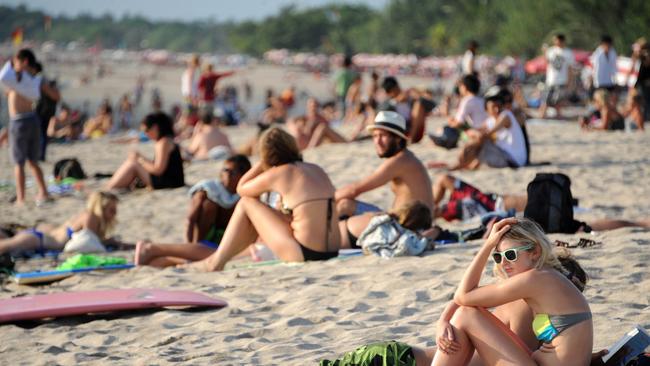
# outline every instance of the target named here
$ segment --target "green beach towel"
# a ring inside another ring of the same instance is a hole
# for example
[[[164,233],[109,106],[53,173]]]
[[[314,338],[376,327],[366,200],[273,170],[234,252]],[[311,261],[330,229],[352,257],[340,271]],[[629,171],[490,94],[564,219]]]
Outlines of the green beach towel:
[[[319,366],[416,366],[416,362],[411,347],[407,344],[394,341],[388,341],[362,346],[353,351],[344,354],[342,358],[333,361],[327,360],[322,360]]]
[[[55,269],[60,270],[69,270],[92,267],[99,267],[111,265],[120,265],[127,264],[127,260],[123,258],[117,257],[102,256],[87,254],[79,254],[69,258]]]

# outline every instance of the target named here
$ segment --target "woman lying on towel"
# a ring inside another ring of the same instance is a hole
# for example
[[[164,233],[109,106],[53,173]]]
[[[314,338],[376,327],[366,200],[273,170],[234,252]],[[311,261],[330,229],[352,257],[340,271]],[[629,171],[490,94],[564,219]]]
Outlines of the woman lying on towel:
[[[495,223],[488,238],[471,263],[455,293],[454,300],[444,311],[438,326],[439,352],[436,352],[432,365],[467,365],[476,349],[484,365],[494,365],[505,360],[510,364],[523,365],[589,365],[592,357],[593,327],[589,305],[579,289],[569,280],[552,249],[552,244],[536,223],[524,218],[508,218]],[[515,334],[496,317],[484,309],[523,300],[533,312],[532,330],[541,345],[531,352],[530,345]],[[491,255],[495,263],[495,273],[504,280],[496,284],[478,286],[487,261]]]
[[[205,260],[191,264],[192,268],[208,271],[221,271],[227,262],[245,249],[259,237],[280,260],[297,262],[306,261],[326,260],[337,256],[340,244],[336,207],[333,200],[335,189],[326,173],[318,165],[303,162],[294,138],[285,131],[274,127],[264,133],[259,141],[260,162],[254,165],[240,180],[237,187],[237,192],[241,197],[229,222],[217,251]],[[282,198],[281,211],[274,209],[261,202],[259,198],[264,192],[278,192]]]
[[[105,239],[107,233],[111,231],[116,221],[118,198],[109,192],[93,192],[89,197],[85,211],[73,217],[58,227],[45,224],[40,224],[33,228],[22,231],[10,238],[0,239],[0,254],[33,251],[40,253],[50,250],[63,250],[65,245],[72,237],[73,233],[85,229],[92,231],[101,240]]]

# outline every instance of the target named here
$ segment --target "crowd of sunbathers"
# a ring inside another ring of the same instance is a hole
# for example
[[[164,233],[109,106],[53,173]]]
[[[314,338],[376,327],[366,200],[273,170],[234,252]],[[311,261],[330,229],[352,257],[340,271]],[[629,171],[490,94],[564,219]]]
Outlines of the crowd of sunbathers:
[[[459,220],[487,214],[480,236],[485,239],[468,267],[454,295],[437,322],[437,350],[411,350],[418,364],[495,364],[504,358],[517,365],[589,364],[592,360],[593,326],[589,305],[582,294],[587,280],[581,266],[566,252],[557,252],[541,227],[530,219],[511,217],[527,205],[526,196],[488,194],[444,172],[432,182],[427,167],[408,147],[425,137],[425,118],[431,113],[445,113],[435,107],[431,93],[414,89],[402,90],[395,77],[372,78],[367,97],[363,98],[359,74],[350,70],[351,64],[346,59],[342,72],[335,77],[342,111],[328,110],[315,99],[309,98],[304,116],[287,118],[287,108],[294,96],[270,97],[260,124],[260,133],[237,154],[216,124],[212,109],[189,102],[180,127],[169,115],[159,111],[146,115],[140,126],[144,138],[154,141],[153,160],[133,151],[106,183],[105,190],[90,195],[86,210],[57,227],[39,226],[0,240],[0,254],[29,250],[61,250],[78,231],[90,231],[101,240],[107,240],[116,220],[118,197],[107,191],[143,187],[151,189],[181,188],[185,185],[183,166],[186,154],[201,157],[217,154],[212,147],[223,146],[220,178],[201,181],[191,188],[184,243],[165,244],[139,241],[135,248],[135,264],[161,267],[178,266],[206,271],[220,271],[235,257],[249,255],[260,258],[256,243],[263,243],[277,259],[290,262],[319,261],[336,257],[340,249],[365,247],[358,240],[376,215],[387,212],[398,225],[432,241],[448,239],[449,232],[433,224],[434,219]],[[458,80],[459,108],[443,131],[429,136],[436,144],[450,149],[460,144],[459,159],[447,169],[475,169],[482,165],[498,168],[519,167],[529,163],[530,146],[525,127],[525,115],[514,103],[515,95],[507,85],[497,85],[480,98],[480,80],[472,72]],[[367,176],[336,188],[321,166],[303,160],[301,151],[328,141],[336,144],[365,137],[370,138],[381,163]],[[390,208],[384,209],[358,199],[360,195],[388,184],[394,196]],[[650,222],[636,222],[605,220],[582,225],[578,230],[604,230],[626,226],[650,226]],[[353,136],[347,138],[337,131],[327,114],[356,122]],[[478,285],[490,257],[498,280],[496,284]],[[216,80],[229,74],[217,74],[208,66],[202,83],[216,89]],[[108,126],[100,113],[91,130],[83,133],[90,136]],[[193,137],[185,152],[176,141],[178,133]],[[195,127],[190,121],[198,112],[200,123]],[[245,155],[258,155],[258,161],[252,164]],[[203,95],[203,102],[213,100],[214,95]],[[429,167],[440,167],[446,165],[434,162]],[[197,60],[192,60],[189,67],[196,67]],[[495,307],[494,314],[483,310]]]

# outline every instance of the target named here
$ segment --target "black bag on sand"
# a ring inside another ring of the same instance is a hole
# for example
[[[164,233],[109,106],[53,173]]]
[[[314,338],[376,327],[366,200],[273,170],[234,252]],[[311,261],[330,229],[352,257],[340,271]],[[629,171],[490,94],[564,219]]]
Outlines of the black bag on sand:
[[[546,233],[575,233],[581,226],[588,232],[588,226],[584,223],[575,220],[573,216],[573,208],[574,200],[572,196],[570,187],[571,182],[568,176],[560,173],[538,173],[533,181],[528,184],[527,191],[528,199],[524,212],[524,216],[535,221],[543,228]]]
[[[56,180],[61,180],[67,178],[82,179],[86,179],[87,177],[78,160],[74,158],[68,159],[63,159],[56,162],[54,166],[53,174]]]

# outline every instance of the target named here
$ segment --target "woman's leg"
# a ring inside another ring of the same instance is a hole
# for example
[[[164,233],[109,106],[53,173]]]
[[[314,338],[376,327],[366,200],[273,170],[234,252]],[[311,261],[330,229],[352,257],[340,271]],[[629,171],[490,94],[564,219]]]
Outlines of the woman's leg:
[[[462,306],[458,309],[451,320],[457,340],[461,345],[461,351],[454,354],[436,353],[432,365],[466,365],[470,360],[475,348],[484,364],[489,365],[524,365],[537,366],[536,362],[532,358],[521,340],[517,341],[517,336],[511,331],[493,315],[483,309]]]
[[[608,219],[602,219],[587,223],[595,231],[604,231],[627,227],[639,227],[650,228],[650,220],[644,220],[635,222],[633,221],[620,220]]]
[[[157,267],[164,267],[179,264],[177,260],[166,265],[161,265],[162,262],[169,261],[169,257],[183,260],[184,262],[188,261],[197,261],[205,259],[214,253],[214,249],[201,244],[190,243],[176,244],[158,244],[147,242],[137,242],[134,261],[136,265],[151,265]]]
[[[271,208],[254,198],[248,197],[242,197],[238,203],[227,227],[218,250],[203,262],[195,264],[199,268],[209,270],[222,270],[227,262],[254,242],[259,235],[261,241],[265,243],[278,258],[285,261],[304,261],[299,244],[295,239],[290,225],[279,212]]]
[[[39,239],[33,234],[25,232],[20,232],[10,238],[0,239],[0,254],[16,251],[34,250],[39,248],[41,244]]]
[[[151,186],[151,181],[149,173],[144,168],[142,165],[135,161],[127,159],[113,175],[106,186],[107,189],[126,188],[130,187],[130,186],[137,177],[147,186]]]
[[[325,124],[319,124],[316,128],[309,143],[308,147],[311,148],[319,146],[323,141],[324,139],[328,139],[332,143],[343,143],[348,141],[341,135]]]

